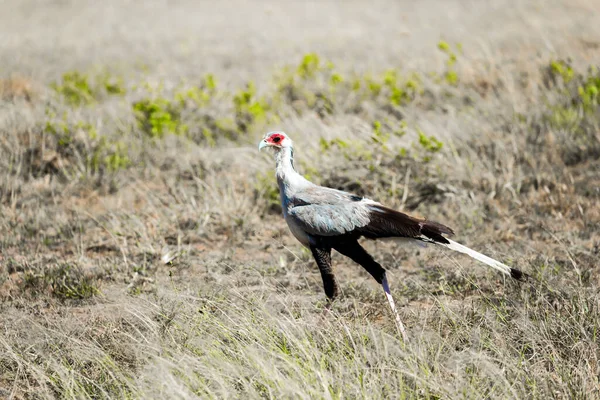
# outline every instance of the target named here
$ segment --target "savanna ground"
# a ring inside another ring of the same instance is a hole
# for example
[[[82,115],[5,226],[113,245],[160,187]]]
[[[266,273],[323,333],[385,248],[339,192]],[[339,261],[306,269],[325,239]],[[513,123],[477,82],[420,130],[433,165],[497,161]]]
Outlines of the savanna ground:
[[[92,398],[600,398],[599,379],[600,132],[600,6],[596,1],[513,1],[229,2],[221,5],[186,0],[165,2],[4,1],[0,7],[0,398]],[[463,256],[432,248],[404,247],[394,243],[364,243],[385,266],[411,340],[402,344],[379,286],[360,267],[339,256],[333,256],[342,294],[328,314],[319,274],[308,252],[293,239],[280,215],[271,155],[257,153],[256,145],[264,131],[282,128],[295,140],[298,169],[315,182],[363,194],[403,210],[448,224],[457,231],[456,240],[529,273],[532,277],[527,283],[515,283]]]

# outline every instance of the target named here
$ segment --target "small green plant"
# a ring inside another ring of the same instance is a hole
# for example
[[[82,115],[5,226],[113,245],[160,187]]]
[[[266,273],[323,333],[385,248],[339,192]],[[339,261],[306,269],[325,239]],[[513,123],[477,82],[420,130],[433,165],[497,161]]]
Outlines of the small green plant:
[[[202,87],[210,93],[213,94],[216,92],[217,85],[215,76],[214,75],[209,73],[210,74],[206,74],[202,80]]]
[[[372,97],[377,97],[380,93],[382,89],[383,85],[383,84],[377,81],[369,75],[366,75],[364,78],[365,83]]]
[[[584,111],[588,113],[597,113],[600,100],[599,93],[600,95],[600,73],[596,67],[593,66],[589,69],[587,77],[584,78],[582,83],[578,86],[577,91]]]
[[[75,106],[88,105],[93,103],[103,96],[108,95],[122,95],[126,93],[125,85],[122,78],[113,76],[109,72],[105,72],[95,75],[93,79],[89,74],[85,74],[78,71],[70,71],[63,74],[60,82],[56,82],[50,85],[52,89],[63,97],[68,104]]]
[[[312,181],[318,181],[323,178],[322,177],[320,171],[311,164],[303,160],[300,161],[301,169],[302,173],[305,178]]]
[[[439,152],[443,148],[443,143],[434,136],[428,136],[419,129],[416,130],[419,136],[419,143],[422,148],[428,152],[433,153]]]
[[[248,82],[245,89],[240,90],[234,95],[233,100],[235,112],[235,119],[238,129],[243,132],[247,132],[254,123],[265,120],[267,111],[269,107],[265,100],[257,98],[255,86],[253,82]]]
[[[178,106],[166,98],[158,97],[150,99],[146,98],[134,103],[132,107],[140,128],[143,132],[152,138],[162,138],[165,134],[169,133],[177,135],[183,135],[188,131],[188,127],[180,121],[180,110]]]
[[[458,84],[459,78],[455,68],[456,63],[458,59],[457,54],[462,52],[462,46],[459,44],[456,45],[456,52],[451,48],[450,44],[444,41],[440,41],[437,48],[447,55],[446,66],[446,70],[443,76],[446,83],[452,86],[456,86]]]
[[[382,125],[380,121],[374,121],[373,124],[373,133],[371,137],[372,141],[379,144],[386,148],[386,144],[390,138],[390,133],[387,133],[382,130]]]
[[[554,83],[559,95],[559,104],[553,105],[550,115],[550,120],[557,126],[572,126],[572,123],[586,114],[592,117],[598,114],[599,97],[600,89],[600,74],[597,68],[592,66],[588,69],[587,73],[580,73],[575,71],[569,61],[552,60],[547,68],[551,81]]]
[[[565,83],[569,83],[575,76],[575,72],[570,63],[570,61],[558,60],[554,60],[550,62],[548,69],[550,75],[555,81],[559,79]]]
[[[332,114],[335,109],[340,93],[345,93],[347,85],[346,80],[340,73],[335,71],[335,66],[330,62],[323,63],[315,53],[305,54],[297,67],[286,67],[275,76],[276,92],[271,103],[277,105],[283,102],[291,105],[296,113],[302,113],[307,110],[315,111],[322,117]]]
[[[403,90],[403,88],[398,86],[398,76],[397,71],[393,70],[389,70],[384,73],[383,82],[383,86],[388,88],[391,93],[389,99],[391,103],[397,106],[407,102],[409,98],[408,94]]]
[[[70,105],[80,105],[89,104],[95,101],[95,97],[88,76],[77,71],[70,72],[67,72],[63,74],[61,83],[54,83],[50,86],[65,99]]]
[[[403,121],[400,121],[399,127],[393,131],[393,134],[398,137],[402,137],[407,134],[406,133],[408,128],[408,125],[405,120],[401,120]]]
[[[307,53],[303,58],[301,62],[297,68],[297,72],[300,78],[304,79],[313,78],[317,73],[320,69],[320,59],[318,55],[314,53]]]
[[[547,89],[549,89],[547,100],[547,109],[543,118],[554,133],[561,141],[561,154],[564,161],[568,164],[576,163],[589,157],[598,157],[600,153],[600,142],[597,135],[600,124],[600,73],[596,67],[592,66],[585,72],[579,72],[571,65],[570,61],[554,60],[545,68]]]
[[[351,161],[364,160],[369,161],[373,159],[376,150],[373,147],[374,141],[368,142],[359,139],[343,140],[339,138],[335,138],[331,140],[327,140],[321,137],[320,142],[320,148],[324,151],[334,148],[339,149],[346,160]]]
[[[365,97],[372,99],[376,99],[381,95],[386,97],[393,106],[400,106],[405,105],[413,101],[417,95],[422,93],[423,91],[419,74],[413,73],[405,77],[401,76],[396,69],[391,69],[384,72],[381,78],[374,78],[369,74],[365,75],[363,79],[366,90]],[[359,83],[356,90],[362,86]]]
[[[333,73],[330,78],[330,83],[332,88],[334,88],[339,85],[339,84],[344,82],[344,79],[341,74],[337,73]]]

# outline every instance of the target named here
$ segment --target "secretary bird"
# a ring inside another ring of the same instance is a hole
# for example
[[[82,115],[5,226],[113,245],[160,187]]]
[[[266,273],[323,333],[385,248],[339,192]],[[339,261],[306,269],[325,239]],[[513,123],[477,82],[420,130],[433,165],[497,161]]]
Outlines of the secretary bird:
[[[295,170],[293,160],[293,142],[284,132],[274,131],[266,134],[259,144],[258,149],[269,148],[274,149],[276,165],[276,174],[284,217],[292,233],[302,244],[310,249],[320,271],[326,296],[332,300],[338,295],[338,288],[331,265],[331,250],[334,249],[365,268],[382,287],[392,310],[399,330],[406,341],[406,334],[393,300],[386,277],[386,270],[359,244],[358,239],[364,237],[369,239],[390,238],[401,238],[440,245],[470,256],[497,270],[518,280],[523,280],[526,274],[451,240],[443,235],[454,235],[453,229],[439,223],[413,217],[386,207],[378,202],[346,192],[313,184],[302,176]]]

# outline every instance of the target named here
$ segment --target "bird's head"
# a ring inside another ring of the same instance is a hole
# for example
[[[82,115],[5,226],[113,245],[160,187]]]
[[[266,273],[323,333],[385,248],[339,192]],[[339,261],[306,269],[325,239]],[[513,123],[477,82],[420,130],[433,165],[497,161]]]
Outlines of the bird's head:
[[[261,150],[266,147],[272,148],[276,150],[276,151],[285,148],[291,148],[293,144],[292,140],[282,131],[273,131],[267,133],[261,141],[258,146],[259,150]]]

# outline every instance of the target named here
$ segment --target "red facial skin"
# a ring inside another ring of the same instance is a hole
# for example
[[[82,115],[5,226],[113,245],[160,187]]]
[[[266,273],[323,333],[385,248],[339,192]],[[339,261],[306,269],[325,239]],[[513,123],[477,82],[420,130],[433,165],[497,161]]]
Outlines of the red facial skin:
[[[271,145],[280,147],[285,138],[285,136],[276,132],[268,137],[266,142]]]

